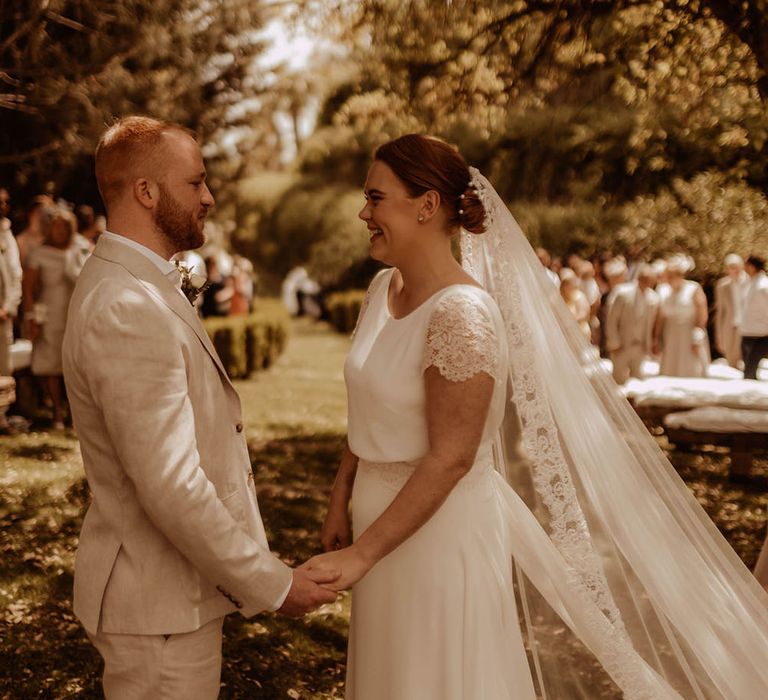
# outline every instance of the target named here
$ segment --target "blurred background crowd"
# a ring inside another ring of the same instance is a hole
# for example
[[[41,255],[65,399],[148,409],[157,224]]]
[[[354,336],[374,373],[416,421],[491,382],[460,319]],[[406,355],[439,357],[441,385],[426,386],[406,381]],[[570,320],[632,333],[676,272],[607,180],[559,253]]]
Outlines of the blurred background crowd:
[[[100,133],[116,114],[144,113],[185,124],[200,134],[217,208],[212,212],[208,247],[184,260],[212,283],[199,306],[202,316],[247,313],[257,282],[262,293],[281,297],[291,312],[324,317],[328,293],[365,288],[375,270],[357,214],[372,148],[407,131],[434,133],[452,143],[493,182],[535,247],[588,337],[621,380],[640,371],[692,377],[724,371],[711,361],[757,376],[764,321],[750,321],[760,304],[762,272],[750,278],[750,255],[757,261],[768,256],[768,144],[767,11],[758,0],[730,3],[709,1],[551,2],[468,0],[453,3],[231,0],[204,4],[196,0],[122,0],[107,7],[99,0],[35,0],[0,13],[0,58],[7,78],[0,100],[0,180],[14,201],[11,230],[20,250],[27,291],[16,315],[15,337],[32,341],[33,329],[21,319],[36,307],[54,323],[57,306],[42,296],[53,267],[80,254],[62,254],[63,240],[46,246],[42,210],[60,199],[90,206],[74,206],[73,249],[88,250],[103,227],[91,156]],[[630,321],[644,303],[644,328]],[[36,246],[47,249],[25,261]],[[751,357],[742,357],[746,335]]]

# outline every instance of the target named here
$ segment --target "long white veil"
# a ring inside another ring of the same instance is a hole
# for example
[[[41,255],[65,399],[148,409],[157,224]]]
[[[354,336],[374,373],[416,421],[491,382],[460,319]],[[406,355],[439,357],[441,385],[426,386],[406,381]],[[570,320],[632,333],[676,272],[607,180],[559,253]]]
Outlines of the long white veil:
[[[546,575],[537,564],[517,560],[517,593],[540,695],[548,699],[645,698],[682,698],[694,700],[758,700],[768,697],[768,597],[696,501],[593,352],[509,210],[485,177],[472,167],[472,181],[486,209],[486,234],[461,233],[463,267],[496,299],[504,319],[510,355],[510,401],[496,450],[497,468],[530,509],[565,562],[569,581],[554,581],[557,592],[547,591]]]

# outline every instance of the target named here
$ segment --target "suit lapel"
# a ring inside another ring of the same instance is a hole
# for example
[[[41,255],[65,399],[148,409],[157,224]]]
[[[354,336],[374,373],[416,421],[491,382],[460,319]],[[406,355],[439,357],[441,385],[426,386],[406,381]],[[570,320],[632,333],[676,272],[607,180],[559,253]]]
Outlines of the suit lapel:
[[[230,380],[213,345],[194,308],[157,266],[142,253],[128,246],[108,239],[100,238],[93,252],[94,256],[119,264],[135,277],[150,294],[160,300],[193,330],[212,359],[224,380],[231,386]]]

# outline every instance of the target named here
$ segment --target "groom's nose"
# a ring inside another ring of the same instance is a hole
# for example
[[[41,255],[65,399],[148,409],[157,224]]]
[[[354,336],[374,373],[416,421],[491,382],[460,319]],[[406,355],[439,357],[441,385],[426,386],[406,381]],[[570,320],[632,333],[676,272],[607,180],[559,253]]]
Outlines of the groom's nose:
[[[213,207],[215,204],[215,200],[207,184],[204,187],[204,191],[201,199],[201,203],[205,206],[209,208]]]

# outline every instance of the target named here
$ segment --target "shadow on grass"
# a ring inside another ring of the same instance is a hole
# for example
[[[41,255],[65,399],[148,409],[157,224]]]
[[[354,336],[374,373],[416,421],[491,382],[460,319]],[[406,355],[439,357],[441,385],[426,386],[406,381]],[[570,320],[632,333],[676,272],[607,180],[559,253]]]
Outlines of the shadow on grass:
[[[89,498],[87,483],[80,477],[63,492],[44,485],[18,483],[0,494],[0,693],[0,698],[102,698],[100,686],[101,662],[71,610],[72,573],[78,534]],[[342,602],[302,621],[266,614],[248,621],[234,614],[226,622],[221,697],[225,699],[248,698],[342,698],[346,641],[346,616]],[[318,535],[328,493],[343,442],[337,434],[282,439],[250,447],[263,518],[274,550],[290,563],[298,563],[319,551]],[[21,445],[10,448],[9,454],[46,461],[65,448],[47,444],[31,447]]]
[[[101,661],[71,611],[72,568],[77,537],[89,496],[85,480],[79,477],[63,489],[17,482],[0,494],[0,698],[100,698]],[[343,697],[348,599],[302,621],[266,614],[247,621],[234,614],[226,620],[221,699],[257,698],[266,700],[290,697],[308,699]],[[262,513],[272,547],[287,562],[297,564],[319,551],[319,532],[336,467],[344,442],[338,434],[293,436],[249,445]],[[748,566],[753,564],[763,540],[768,497],[760,481],[737,485],[727,479],[728,457],[716,451],[673,452],[671,459],[695,495]],[[60,447],[41,445],[34,458],[43,460]],[[768,461],[757,461],[754,472],[759,478],[768,474]]]

